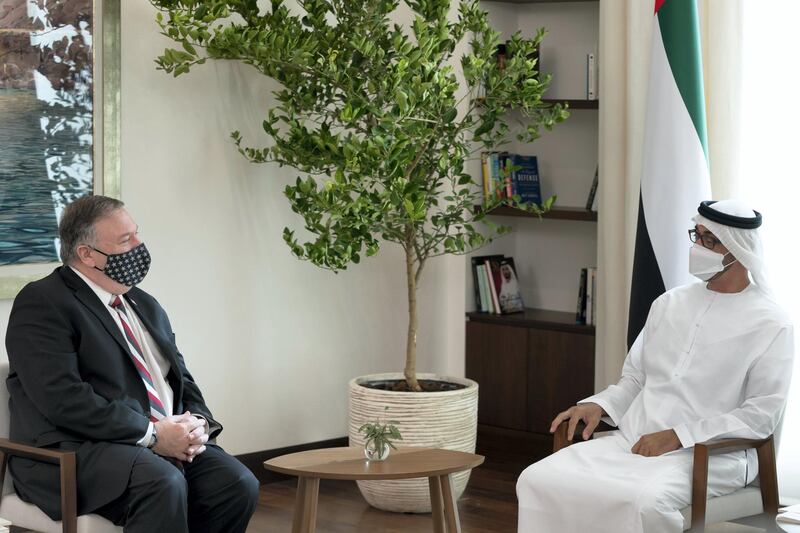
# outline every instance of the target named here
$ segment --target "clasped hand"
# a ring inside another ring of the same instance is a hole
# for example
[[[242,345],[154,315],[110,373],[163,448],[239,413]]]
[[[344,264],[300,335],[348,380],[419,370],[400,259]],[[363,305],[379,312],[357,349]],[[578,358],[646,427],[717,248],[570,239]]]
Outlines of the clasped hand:
[[[602,407],[593,403],[587,403],[574,406],[558,415],[553,421],[550,428],[552,434],[563,421],[569,420],[567,435],[568,440],[572,441],[578,423],[582,420],[585,424],[585,428],[582,434],[583,440],[588,440],[598,425],[604,413]],[[646,457],[659,456],[678,449],[682,446],[674,430],[669,429],[649,434],[643,435],[632,448],[630,452]]]
[[[206,431],[205,420],[191,415],[188,411],[180,415],[174,415],[166,417],[155,423],[155,429],[157,436],[157,442],[152,450],[159,455],[173,458],[183,461],[191,462],[198,455],[204,452],[206,448],[205,444],[209,437]]]

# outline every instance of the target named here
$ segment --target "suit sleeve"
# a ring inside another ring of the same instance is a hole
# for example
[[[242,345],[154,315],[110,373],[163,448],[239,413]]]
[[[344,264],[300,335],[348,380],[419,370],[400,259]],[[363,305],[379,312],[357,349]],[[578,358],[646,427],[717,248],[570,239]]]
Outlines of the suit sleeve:
[[[674,430],[684,448],[691,447],[698,443],[721,438],[739,438],[760,439],[768,437],[775,431],[786,402],[791,379],[794,351],[794,340],[792,325],[786,325],[780,328],[764,353],[759,356],[751,366],[748,372],[744,393],[744,400],[738,408],[720,415],[677,426]]]
[[[148,429],[149,421],[136,400],[132,398],[109,400],[97,394],[89,383],[84,382],[80,374],[76,345],[79,339],[70,322],[43,293],[26,288],[17,297],[11,312],[7,334],[7,350],[12,372],[17,374],[23,391],[39,412],[58,428],[90,440],[135,444]]]

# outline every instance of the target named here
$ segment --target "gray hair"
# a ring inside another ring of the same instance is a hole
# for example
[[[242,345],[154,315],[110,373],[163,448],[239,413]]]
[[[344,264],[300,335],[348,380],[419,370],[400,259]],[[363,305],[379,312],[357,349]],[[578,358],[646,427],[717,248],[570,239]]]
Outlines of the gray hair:
[[[104,196],[93,195],[83,197],[69,204],[65,209],[58,227],[60,242],[60,258],[65,265],[71,263],[77,259],[77,247],[81,244],[94,243],[96,238],[94,225],[99,220],[110,215],[125,205],[122,201]]]

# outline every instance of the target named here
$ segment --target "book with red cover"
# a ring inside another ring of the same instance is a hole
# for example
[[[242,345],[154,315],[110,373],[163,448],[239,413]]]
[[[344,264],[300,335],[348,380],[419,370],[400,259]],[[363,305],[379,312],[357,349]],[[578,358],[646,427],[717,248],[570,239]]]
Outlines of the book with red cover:
[[[491,269],[492,293],[492,299],[501,314],[507,314],[520,312],[524,312],[524,305],[519,285],[513,258],[506,257],[501,259],[490,259],[486,261],[487,266]]]

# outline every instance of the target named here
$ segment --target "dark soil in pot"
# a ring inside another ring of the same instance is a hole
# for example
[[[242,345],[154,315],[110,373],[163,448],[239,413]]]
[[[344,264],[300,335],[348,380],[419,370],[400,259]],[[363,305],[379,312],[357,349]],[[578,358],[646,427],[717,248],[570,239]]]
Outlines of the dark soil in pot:
[[[401,379],[392,379],[390,380],[379,380],[360,383],[360,385],[372,389],[399,392],[411,392],[405,380]],[[444,392],[465,389],[466,385],[442,381],[421,379],[419,382],[423,392]]]

